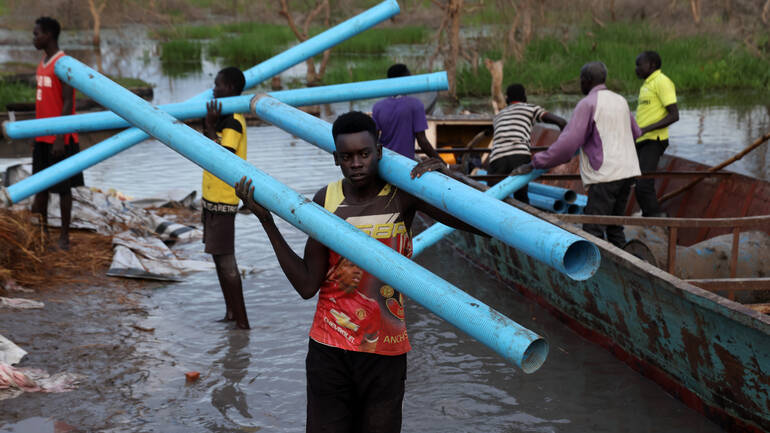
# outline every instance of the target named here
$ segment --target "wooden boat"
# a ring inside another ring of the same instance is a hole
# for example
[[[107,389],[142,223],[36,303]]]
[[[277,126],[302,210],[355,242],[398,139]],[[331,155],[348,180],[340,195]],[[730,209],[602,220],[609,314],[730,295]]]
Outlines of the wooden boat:
[[[588,219],[625,224],[655,224],[667,227],[672,246],[687,245],[724,233],[734,233],[754,229],[767,233],[770,229],[770,183],[733,173],[721,172],[704,180],[685,193],[664,203],[668,214],[679,218],[644,218],[549,214],[511,200],[509,202],[543,219],[595,242],[602,254],[601,267],[592,278],[582,282],[574,281],[498,241],[456,231],[448,239],[456,250],[482,268],[493,273],[514,289],[539,303],[584,337],[604,347],[639,372],[655,381],[670,393],[729,431],[744,432],[770,431],[770,317],[717,293],[770,291],[770,278],[736,278],[713,278],[690,281],[680,278],[604,241],[591,236],[572,223],[582,223]],[[490,117],[430,117],[428,135],[437,146],[462,147],[492,125]],[[704,168],[698,164],[671,156],[664,159],[666,173],[657,177],[657,189],[662,194],[676,188],[696,175],[691,172]],[[562,167],[546,183],[568,186],[582,192],[574,160],[572,164]],[[537,147],[551,144],[559,131],[537,127],[533,132],[533,145]],[[667,266],[672,266],[676,256],[669,254]],[[488,137],[477,141],[476,146],[484,146]],[[629,203],[629,214],[636,204]]]

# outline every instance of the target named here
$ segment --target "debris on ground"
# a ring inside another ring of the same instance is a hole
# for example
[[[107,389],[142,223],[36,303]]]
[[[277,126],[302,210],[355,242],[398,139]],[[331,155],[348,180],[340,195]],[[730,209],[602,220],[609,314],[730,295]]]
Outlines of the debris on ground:
[[[0,363],[11,365],[17,364],[28,353],[19,347],[14,343],[8,339],[1,335],[0,336]]]
[[[0,297],[0,307],[3,307],[19,309],[33,309],[44,308],[44,303],[37,301],[27,299],[23,298],[14,298]]]
[[[57,393],[70,391],[76,389],[76,386],[86,378],[82,375],[64,372],[50,375],[44,370],[31,368],[17,368],[7,364],[0,363],[0,400],[8,399],[17,397],[25,392],[34,392]]]

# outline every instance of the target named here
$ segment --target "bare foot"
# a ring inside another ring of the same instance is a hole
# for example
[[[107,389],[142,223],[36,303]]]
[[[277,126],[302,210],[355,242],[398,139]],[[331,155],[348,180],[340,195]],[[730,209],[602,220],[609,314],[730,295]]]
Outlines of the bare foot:
[[[250,329],[249,322],[243,323],[236,322],[236,327],[233,329],[248,330]]]
[[[227,311],[225,315],[222,319],[217,320],[216,322],[221,323],[230,322],[235,320],[233,312],[229,311]]]

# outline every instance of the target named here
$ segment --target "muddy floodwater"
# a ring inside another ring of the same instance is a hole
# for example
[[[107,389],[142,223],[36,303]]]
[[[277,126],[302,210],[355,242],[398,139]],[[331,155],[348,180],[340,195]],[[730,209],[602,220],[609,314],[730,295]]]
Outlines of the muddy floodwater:
[[[225,311],[216,276],[212,271],[190,275],[186,281],[131,291],[130,301],[117,302],[98,288],[81,288],[76,294],[54,293],[41,296],[47,307],[40,313],[2,311],[0,315],[0,332],[31,352],[24,365],[85,374],[89,378],[76,391],[60,394],[30,394],[0,402],[0,432],[61,432],[72,426],[83,431],[126,432],[303,432],[305,416],[304,360],[315,302],[301,300],[286,280],[255,217],[238,215],[236,222],[238,264],[254,270],[244,277],[244,289],[252,331],[239,331],[217,321]],[[444,244],[423,253],[418,262],[549,340],[551,350],[546,364],[534,374],[526,375],[477,342],[414,303],[408,303],[407,316],[413,349],[409,354],[403,432],[720,432],[719,428],[601,349],[585,340],[537,306],[465,261]],[[86,171],[86,184],[103,188],[114,187],[134,197],[150,197],[171,189],[199,189],[201,170],[155,141],[148,141]],[[328,154],[273,127],[250,127],[248,161],[308,196],[340,175]],[[280,220],[279,227],[296,250],[300,252],[307,236]],[[184,372],[200,371],[200,380],[187,384]],[[194,244],[182,247],[202,251],[202,245]]]
[[[89,378],[75,391],[59,394],[26,394],[15,399],[0,401],[0,432],[299,432],[304,431],[305,403],[304,361],[315,301],[303,301],[287,282],[255,217],[239,214],[236,220],[236,254],[239,265],[252,270],[244,276],[244,290],[252,331],[238,331],[218,322],[225,310],[216,275],[211,271],[189,275],[184,282],[134,289],[123,298],[101,287],[77,287],[38,295],[47,306],[41,311],[0,311],[0,332],[30,353],[21,365],[84,374]],[[407,319],[413,350],[409,353],[403,432],[629,432],[718,432],[723,431],[598,346],[590,344],[546,312],[455,254],[447,245],[439,244],[421,255],[417,262],[549,340],[550,354],[542,369],[528,376],[502,360],[499,356],[416,304],[407,302]],[[683,107],[680,120],[671,130],[671,153],[711,165],[727,158],[770,128],[770,108],[764,104],[715,101]],[[152,139],[84,171],[87,185],[105,189],[114,188],[134,198],[158,196],[169,190],[200,190],[201,169]],[[308,197],[323,186],[341,176],[330,155],[273,127],[248,127],[248,161]],[[141,78],[155,85],[155,103],[177,102],[209,86],[219,65],[205,57],[198,72],[173,78],[163,75],[153,43],[139,37],[126,41],[105,30],[102,62],[107,73]],[[9,43],[0,49],[0,61],[19,59],[36,62],[39,54],[21,44],[28,37],[9,32],[0,34]],[[766,145],[730,169],[768,179],[770,152]],[[280,220],[278,225],[296,251],[301,250],[307,236]],[[568,117],[574,102],[540,98],[533,102],[553,105],[555,113]],[[325,111],[329,117],[352,108],[370,110],[372,100],[350,104],[336,104]],[[27,154],[0,160],[0,168],[29,159]],[[88,58],[85,43],[64,48]],[[185,381],[185,371],[200,371],[200,379],[192,384]],[[201,244],[191,244],[180,247],[203,254]],[[302,74],[301,67],[287,73]]]

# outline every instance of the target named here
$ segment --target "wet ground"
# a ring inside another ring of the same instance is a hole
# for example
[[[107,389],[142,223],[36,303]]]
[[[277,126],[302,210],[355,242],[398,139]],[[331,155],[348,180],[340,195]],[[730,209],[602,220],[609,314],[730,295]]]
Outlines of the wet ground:
[[[107,287],[63,289],[35,296],[47,304],[44,310],[20,312],[0,311],[0,332],[31,353],[22,365],[85,374],[89,379],[76,391],[60,394],[29,394],[0,403],[0,432],[65,432],[70,424],[83,431],[118,432],[303,432],[305,409],[304,359],[315,301],[301,301],[281,272],[255,217],[240,214],[236,221],[238,262],[259,271],[244,278],[244,289],[252,331],[236,331],[217,321],[223,314],[224,307],[215,273],[192,274],[185,282],[131,290]],[[425,252],[417,261],[527,327],[545,336],[552,349],[542,370],[527,376],[492,352],[413,302],[408,304],[407,315],[412,342],[404,407],[404,432],[717,432],[722,431],[600,348],[589,343],[542,310],[459,257],[444,245]],[[199,187],[201,170],[152,140],[84,172],[87,185],[117,188],[134,197],[148,197],[173,188],[191,190]],[[249,161],[307,196],[340,175],[329,155],[273,127],[249,128]],[[279,226],[294,248],[300,251],[307,237],[281,221]],[[202,375],[196,383],[186,383],[184,372],[199,371]],[[183,248],[202,250],[198,243]]]
[[[236,331],[218,322],[224,308],[215,273],[192,274],[185,282],[130,290],[120,287],[67,287],[34,296],[47,303],[44,310],[16,312],[0,310],[0,332],[30,353],[22,365],[85,374],[89,379],[74,392],[59,394],[30,394],[0,402],[0,432],[65,432],[70,431],[139,432],[303,432],[305,415],[304,356],[315,302],[300,300],[284,277],[254,216],[237,216],[237,256],[239,263],[259,270],[243,279],[252,331]],[[587,342],[539,308],[466,262],[442,244],[422,255],[417,261],[525,326],[545,336],[552,348],[543,368],[530,376],[503,362],[497,355],[414,303],[408,305],[407,315],[412,343],[404,408],[404,432],[715,432],[722,431],[597,346]],[[703,106],[682,95],[681,119],[672,129],[670,153],[710,164],[727,158],[770,128],[770,108],[751,99],[712,100]],[[115,188],[134,198],[150,197],[171,189],[200,189],[201,169],[155,141],[145,142],[85,171],[86,184],[106,189]],[[199,72],[181,77],[166,77],[159,63],[155,44],[138,32],[127,38],[104,30],[102,61],[106,73],[141,78],[155,84],[155,104],[176,102],[194,95],[210,84],[219,66],[204,57]],[[274,128],[249,128],[249,161],[307,196],[340,175],[329,155]],[[0,60],[38,61],[39,55],[28,44],[29,35],[0,31],[0,38],[9,44],[0,48]],[[770,151],[766,144],[730,169],[769,179]],[[87,38],[73,38],[63,48],[83,59],[93,59]],[[535,101],[568,118],[574,102],[535,97]],[[280,227],[295,250],[301,251],[306,236],[281,221]],[[336,104],[331,110],[370,109],[371,100],[350,104]],[[183,373],[195,370],[202,374],[196,383],[187,383]],[[0,169],[24,159],[0,159]],[[287,74],[302,75],[301,65]],[[201,252],[201,244],[183,247]]]

